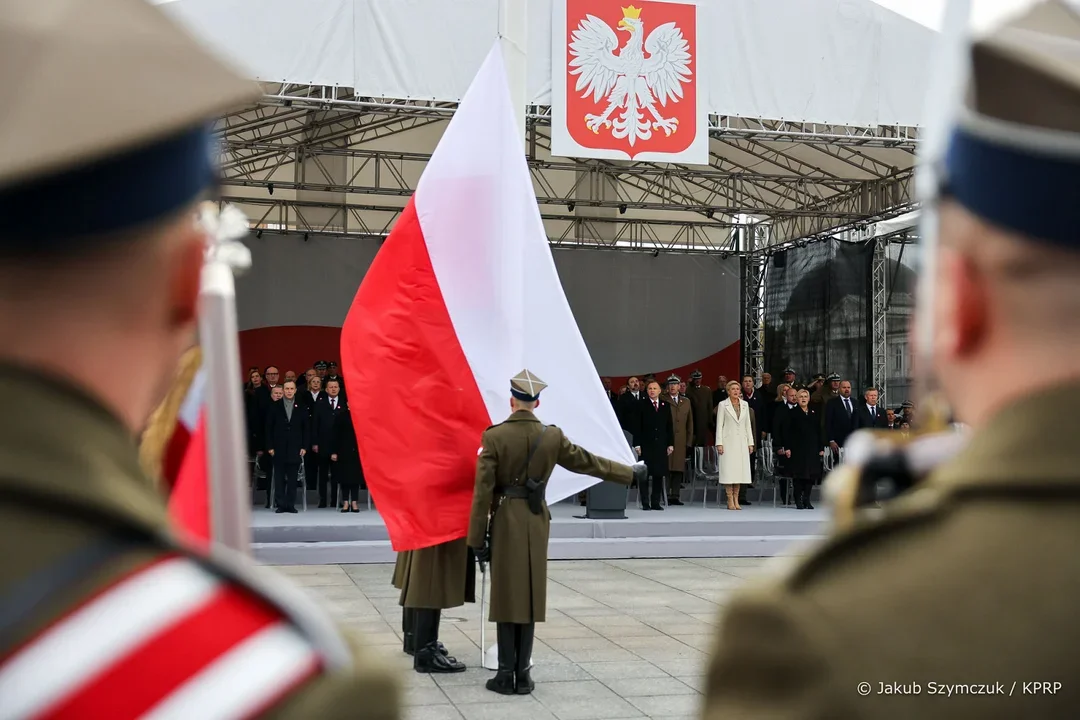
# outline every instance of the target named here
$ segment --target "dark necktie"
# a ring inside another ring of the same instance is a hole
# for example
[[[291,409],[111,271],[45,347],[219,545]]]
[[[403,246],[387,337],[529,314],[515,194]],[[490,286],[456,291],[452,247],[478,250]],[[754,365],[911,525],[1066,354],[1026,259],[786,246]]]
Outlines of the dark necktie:
[[[851,404],[849,399],[845,398],[844,401],[846,411],[849,417],[851,416],[852,412]]]
[[[658,411],[659,408],[658,401],[653,401],[655,411]]]

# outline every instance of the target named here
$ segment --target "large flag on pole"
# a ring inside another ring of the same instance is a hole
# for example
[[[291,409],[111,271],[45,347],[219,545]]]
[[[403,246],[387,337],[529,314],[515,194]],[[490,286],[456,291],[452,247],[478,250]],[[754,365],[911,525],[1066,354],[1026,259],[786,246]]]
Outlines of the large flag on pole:
[[[479,70],[420,179],[417,189],[365,276],[342,329],[342,365],[351,386],[368,389],[350,396],[366,480],[387,526],[394,550],[418,549],[465,536],[480,438],[484,429],[509,415],[509,379],[525,367],[549,383],[537,413],[543,422],[560,426],[572,441],[598,454],[630,464],[633,458],[568,305],[549,248],[516,123],[500,48],[496,43]],[[548,488],[548,502],[561,500],[597,482],[593,479],[557,470]],[[378,392],[393,383],[393,393]]]
[[[169,497],[169,513],[175,525],[192,538],[208,543],[211,539],[209,470],[207,456],[205,397],[206,373],[201,367],[196,375],[180,409],[164,468],[165,480],[171,484],[172,490]]]

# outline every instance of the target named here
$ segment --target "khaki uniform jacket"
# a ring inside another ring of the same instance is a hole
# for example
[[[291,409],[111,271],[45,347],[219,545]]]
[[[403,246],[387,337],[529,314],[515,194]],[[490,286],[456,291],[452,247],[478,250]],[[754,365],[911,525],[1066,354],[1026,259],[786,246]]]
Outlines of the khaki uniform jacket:
[[[686,447],[693,445],[694,433],[694,420],[692,412],[692,403],[686,395],[678,397],[677,402],[673,402],[670,395],[664,395],[661,397],[667,401],[671,411],[674,434],[674,449],[669,458],[669,471],[680,472],[685,471],[686,455]]]
[[[464,537],[456,540],[426,548],[398,553],[393,580],[394,587],[401,590],[399,604],[404,607],[420,609],[448,609],[460,606],[467,602],[476,602],[476,568],[475,559]]]
[[[885,506],[882,517],[870,518],[826,541],[782,576],[743,594],[726,607],[708,672],[704,719],[720,718],[926,720],[953,718],[1076,718],[1080,701],[1076,644],[1080,625],[1077,607],[1080,589],[1080,451],[1080,415],[1067,400],[1080,392],[1080,382],[1029,396],[1002,410],[956,457],[933,472],[922,485]],[[1024,682],[1062,682],[1056,694],[1024,695]],[[974,683],[970,692],[1003,694],[952,694],[935,684]],[[883,694],[881,683],[902,683],[920,694]]]
[[[531,513],[526,498],[502,498],[501,488],[525,485],[527,477],[523,472],[530,446],[536,443],[542,431],[542,424],[531,411],[516,411],[504,422],[485,430],[478,459],[474,497],[468,536],[468,546],[478,548],[483,545],[491,511],[495,510],[491,523],[491,588],[489,620],[493,622],[527,623],[544,622],[546,615],[547,557],[550,524],[550,515],[545,504],[543,513],[538,515]],[[546,482],[557,465],[573,472],[620,483],[629,486],[633,473],[629,466],[596,456],[572,444],[557,426],[549,426],[532,459],[528,475]]]
[[[712,404],[712,391],[706,384],[696,387],[691,384],[687,388],[686,396],[690,399],[693,418],[693,447],[703,447],[709,444],[709,432],[714,420],[715,408]]]
[[[63,593],[47,595],[13,631],[3,633],[0,648],[0,669],[3,673],[3,658],[80,604],[115,584],[132,569],[163,556],[189,553],[171,536],[165,502],[140,469],[136,441],[117,419],[88,396],[57,379],[37,376],[23,368],[1,367],[0,397],[21,398],[19,411],[0,414],[0,546],[9,550],[0,566],[0,607],[41,574],[59,568],[80,549],[122,538],[116,553]],[[344,666],[311,680],[259,715],[268,718],[354,718],[357,706],[365,708],[365,717],[389,720],[400,717],[398,686],[390,669],[357,641],[343,642],[316,607],[289,587],[284,577],[270,576],[244,559],[199,560],[199,565],[228,583],[246,587],[281,610],[318,647],[325,647],[317,635],[324,629],[342,655]]]
[[[826,384],[811,396],[810,405],[811,409],[816,410],[821,426],[823,434],[825,430],[826,404],[834,398],[839,397],[839,391],[833,392],[830,385]]]

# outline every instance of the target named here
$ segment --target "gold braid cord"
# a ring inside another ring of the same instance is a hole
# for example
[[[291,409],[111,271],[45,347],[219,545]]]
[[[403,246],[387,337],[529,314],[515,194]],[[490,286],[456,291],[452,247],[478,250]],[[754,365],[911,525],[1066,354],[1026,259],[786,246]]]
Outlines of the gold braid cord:
[[[185,353],[180,362],[176,379],[173,386],[163,401],[154,411],[142,436],[140,446],[140,463],[145,474],[153,480],[156,487],[161,489],[163,484],[162,467],[166,451],[179,419],[179,411],[201,365],[202,361],[201,347],[196,346]]]

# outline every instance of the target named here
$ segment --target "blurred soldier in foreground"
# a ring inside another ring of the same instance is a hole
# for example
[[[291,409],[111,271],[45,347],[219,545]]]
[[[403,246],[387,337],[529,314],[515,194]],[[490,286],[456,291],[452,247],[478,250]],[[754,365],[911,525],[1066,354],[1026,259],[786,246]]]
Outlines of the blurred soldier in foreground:
[[[975,44],[967,106],[953,132],[946,158],[932,313],[932,365],[959,419],[972,428],[969,444],[876,514],[866,513],[771,584],[741,596],[728,606],[708,672],[705,718],[878,718],[1075,718],[1080,700],[1076,655],[1080,566],[1075,555],[1080,533],[1080,416],[1066,399],[1080,391],[1080,234],[1076,230],[1080,181],[1080,17],[1058,0],[1038,6]],[[1046,369],[1036,384],[1000,382],[1000,378],[1019,377],[1035,365]]]
[[[398,694],[386,666],[346,642],[327,619],[281,578],[266,579],[253,565],[224,551],[212,561],[187,549],[171,535],[165,503],[140,468],[136,438],[173,379],[179,358],[194,340],[206,235],[196,224],[195,205],[215,180],[209,118],[258,97],[255,85],[231,73],[144,0],[4,0],[0,5],[5,110],[0,143],[0,391],[20,406],[0,419],[0,546],[9,550],[0,569],[0,712],[5,717],[352,718],[397,718]],[[124,382],[116,381],[116,367],[125,367]]]
[[[636,478],[640,484],[646,471],[643,462],[631,467],[594,455],[570,442],[559,428],[542,424],[534,413],[546,384],[526,369],[511,380],[511,415],[507,420],[484,431],[479,452],[468,542],[481,562],[491,561],[492,573],[489,621],[497,623],[498,672],[485,686],[498,694],[530,694],[534,688],[529,669],[535,625],[546,618],[547,557],[550,517],[545,498],[547,482],[556,464],[573,472],[628,485]]]

